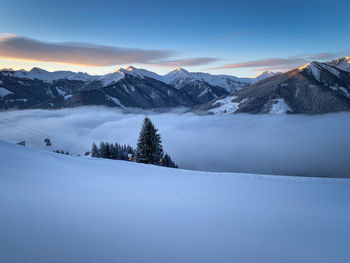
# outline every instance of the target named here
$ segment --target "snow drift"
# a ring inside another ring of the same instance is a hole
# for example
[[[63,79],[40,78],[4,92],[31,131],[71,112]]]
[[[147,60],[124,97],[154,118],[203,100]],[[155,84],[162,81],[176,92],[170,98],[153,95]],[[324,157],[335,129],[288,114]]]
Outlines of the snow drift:
[[[240,174],[197,172],[119,161],[80,158],[36,150],[0,141],[0,211],[0,262],[12,263],[17,262],[55,263],[70,262],[154,262],[267,262],[346,262],[350,257],[350,212],[348,208],[350,197],[350,181],[342,179],[305,178]]]

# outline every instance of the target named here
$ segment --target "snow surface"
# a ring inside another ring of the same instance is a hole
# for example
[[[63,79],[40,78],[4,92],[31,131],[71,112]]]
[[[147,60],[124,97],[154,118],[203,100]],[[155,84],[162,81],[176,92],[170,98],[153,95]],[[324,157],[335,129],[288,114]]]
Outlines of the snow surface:
[[[318,66],[319,64],[315,62],[310,62],[312,63],[309,63],[303,66],[298,68],[299,71],[301,72],[305,70],[309,72],[313,75],[316,80],[320,81],[320,70]]]
[[[20,98],[22,99],[9,99],[5,101],[14,102],[26,102],[29,100],[25,98]]]
[[[99,76],[92,76],[86,73],[79,72],[77,73],[69,71],[59,71],[51,72],[35,67],[29,71],[23,70],[14,71],[14,76],[20,78],[37,79],[50,83],[56,80],[63,79],[80,80],[87,81],[91,81],[97,78]]]
[[[255,78],[255,82],[260,81],[260,80],[268,78],[278,74],[281,74],[281,72],[280,72],[264,71],[260,73],[253,77],[254,80]]]
[[[330,62],[323,63],[317,62],[314,61],[303,66],[298,68],[299,71],[303,71],[306,70],[310,72],[319,82],[320,80],[320,71],[322,68],[327,71],[331,73],[337,77],[340,77],[340,70],[350,72],[350,57],[345,57],[343,58],[339,58]]]
[[[0,97],[3,97],[10,94],[12,94],[14,93],[2,87],[0,87]]]
[[[60,96],[62,96],[66,95],[67,92],[66,92],[59,88],[56,88],[57,91]]]
[[[291,109],[286,103],[283,98],[279,98],[281,99],[276,99],[272,105],[271,109],[269,113],[272,114],[284,114],[288,111],[292,111]]]
[[[350,72],[350,57],[346,56],[348,57],[340,58],[339,58],[328,63],[329,64],[333,66],[335,66],[340,69],[344,71],[346,71]]]
[[[122,107],[123,109],[124,107],[124,106],[120,101],[118,98],[107,95],[105,95],[107,99],[112,100],[110,101],[114,101],[112,102],[117,105]]]
[[[350,98],[350,94],[348,90],[346,88],[342,87],[338,87],[345,95],[346,97]]]
[[[162,81],[163,76],[161,76],[153,72],[143,69],[138,69],[134,67],[130,66],[129,66],[125,68],[121,68],[117,71],[121,72],[142,78],[147,77]]]
[[[257,80],[253,78],[239,78],[234,76],[226,75],[212,75],[207,73],[197,72],[190,72],[180,67],[177,67],[172,71],[162,77],[162,81],[168,84],[171,84],[178,88],[184,83],[189,83],[198,81],[205,82],[213,86],[219,86],[225,89],[229,92],[232,92],[239,89],[248,84],[256,82]]]
[[[115,83],[121,79],[123,79],[125,75],[124,74],[123,72],[115,71],[115,72],[107,74],[98,78],[98,80],[102,82],[104,87]]]
[[[217,104],[221,105],[218,107],[213,108],[208,111],[209,113],[220,114],[233,113],[238,109],[241,102],[233,102],[231,101],[237,98],[236,96],[228,96],[224,98],[216,101],[212,103],[213,106]]]
[[[350,255],[349,245],[350,241],[350,181],[345,179],[306,178],[225,173],[210,173],[180,170],[126,162],[69,156],[36,150],[0,141],[0,163],[2,167],[0,178],[0,207],[1,211],[0,262],[12,263],[17,262],[53,263],[70,262],[78,263],[97,262],[168,262],[250,262],[268,263],[279,262],[289,263],[302,262],[348,262]]]
[[[71,94],[66,95],[64,96],[64,100],[67,100],[73,97],[73,95]]]

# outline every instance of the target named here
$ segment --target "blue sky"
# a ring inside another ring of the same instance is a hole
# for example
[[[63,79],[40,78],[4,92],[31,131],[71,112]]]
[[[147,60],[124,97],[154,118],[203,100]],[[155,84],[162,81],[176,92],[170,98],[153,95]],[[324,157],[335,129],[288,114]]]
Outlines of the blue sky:
[[[311,60],[327,60],[341,56],[350,55],[350,1],[181,1],[55,1],[1,1],[0,15],[0,68],[7,67],[31,69],[34,65],[50,70],[65,70],[84,71],[94,74],[102,74],[130,64],[163,74],[180,65],[191,71],[204,71],[214,74],[230,74],[238,76],[249,76],[257,74],[261,70],[270,69],[275,71],[293,68]]]

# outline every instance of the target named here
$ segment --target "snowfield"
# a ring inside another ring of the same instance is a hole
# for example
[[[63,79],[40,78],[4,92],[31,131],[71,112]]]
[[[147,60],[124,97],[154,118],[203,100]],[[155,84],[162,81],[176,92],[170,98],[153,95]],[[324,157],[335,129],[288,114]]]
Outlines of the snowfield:
[[[227,173],[198,172],[152,166],[127,162],[68,156],[33,149],[0,141],[0,162],[1,166],[0,181],[0,262],[9,263],[19,262],[23,263],[104,262],[237,262],[292,262],[350,262],[350,257],[350,180],[342,179],[309,178]]]

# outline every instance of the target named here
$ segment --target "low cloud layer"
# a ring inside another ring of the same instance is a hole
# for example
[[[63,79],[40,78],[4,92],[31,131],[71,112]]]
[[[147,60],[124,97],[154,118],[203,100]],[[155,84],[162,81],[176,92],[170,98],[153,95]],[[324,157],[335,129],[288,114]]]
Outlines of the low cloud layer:
[[[75,42],[46,42],[11,34],[5,34],[0,37],[0,58],[29,61],[42,62],[52,62],[73,65],[94,67],[133,64],[137,63],[142,64],[152,64],[165,67],[184,66],[196,66],[210,64],[218,59],[205,57],[193,58],[188,58],[173,60],[169,60],[179,53],[171,50],[157,50],[130,48],[117,47]]]
[[[341,177],[349,176],[350,166],[350,113],[341,113],[317,116],[277,115],[244,115],[199,116],[189,113],[152,113],[148,114],[161,133],[165,149],[182,168],[208,171],[239,172],[274,174]],[[45,110],[32,110],[5,112],[0,113],[0,139],[13,141],[26,140],[28,145],[49,150],[63,149],[75,153],[82,153],[90,148],[92,143],[101,141],[118,142],[135,146],[141,124],[145,113],[124,114],[117,109],[94,107],[66,109],[53,111]],[[46,135],[50,135],[53,144],[51,148],[46,147],[43,141]],[[23,131],[23,126],[31,129]],[[13,121],[5,121],[3,117]]]
[[[336,58],[345,56],[350,54],[350,50],[339,52],[326,52],[314,54],[305,54],[296,56],[292,56],[285,58],[271,58],[256,60],[227,64],[217,67],[211,69],[211,70],[237,68],[259,68],[259,70],[270,70],[281,69],[286,70],[295,68],[306,64],[314,60],[319,60],[324,61],[331,60]]]

